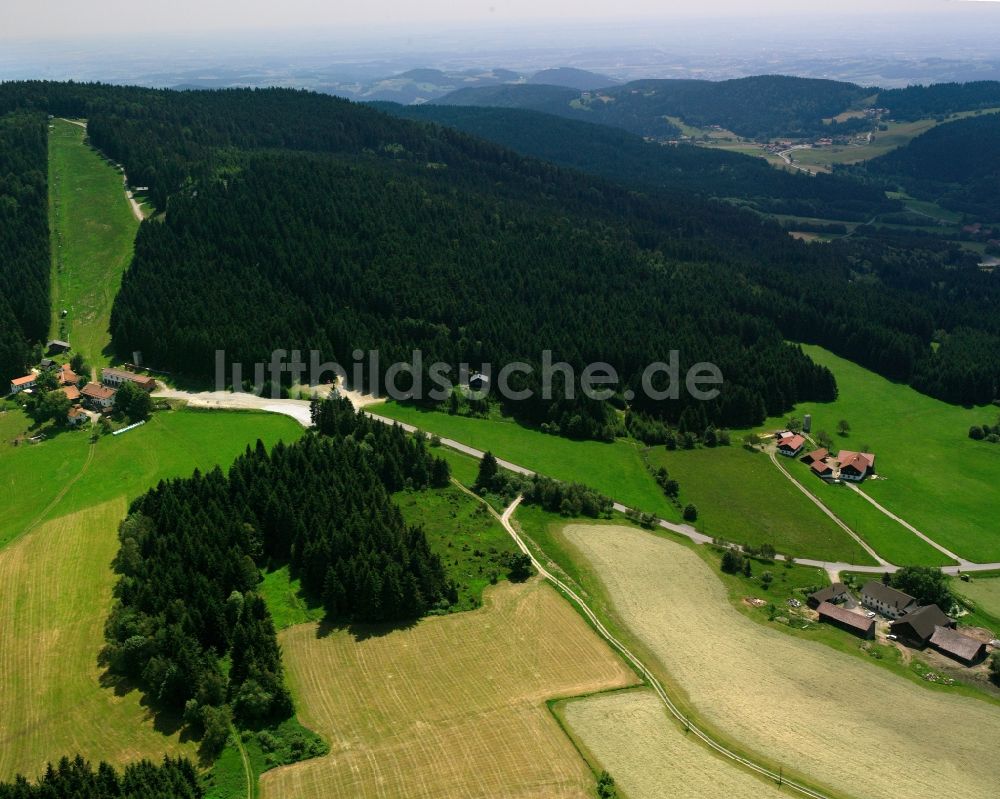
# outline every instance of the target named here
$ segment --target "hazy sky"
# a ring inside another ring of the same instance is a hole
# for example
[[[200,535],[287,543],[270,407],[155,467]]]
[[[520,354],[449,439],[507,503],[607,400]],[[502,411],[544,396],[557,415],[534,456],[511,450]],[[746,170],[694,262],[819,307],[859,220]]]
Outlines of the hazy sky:
[[[388,25],[450,22],[463,25],[502,25],[533,20],[631,18],[660,19],[740,15],[790,14],[804,16],[814,0],[712,0],[700,3],[675,3],[670,0],[519,0],[285,0],[89,0],[0,0],[0,38],[34,40],[128,33],[190,33],[218,30],[276,29]],[[927,10],[958,10],[967,0],[841,0],[820,6],[824,13],[840,14]],[[976,0],[980,8],[993,0]]]

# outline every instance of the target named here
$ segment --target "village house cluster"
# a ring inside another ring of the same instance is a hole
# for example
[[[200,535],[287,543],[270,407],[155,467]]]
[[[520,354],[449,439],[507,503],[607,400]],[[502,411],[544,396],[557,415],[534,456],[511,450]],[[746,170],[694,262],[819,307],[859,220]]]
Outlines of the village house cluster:
[[[889,637],[913,648],[922,650],[928,647],[966,666],[976,665],[986,657],[988,644],[971,636],[959,632],[955,621],[936,605],[920,605],[915,598],[880,581],[873,580],[866,583],[861,590],[861,607],[868,610],[863,613],[846,585],[837,582],[808,596],[807,604],[817,612],[820,620],[868,640],[875,638],[877,616],[888,620]]]
[[[97,416],[110,414],[113,410],[117,391],[126,382],[133,383],[143,390],[150,393],[158,387],[154,378],[126,369],[102,368],[99,382],[84,382],[72,369],[69,363],[58,363],[53,356],[66,355],[71,349],[71,344],[62,340],[49,341],[47,347],[48,357],[42,359],[38,367],[29,374],[12,380],[10,384],[10,395],[32,393],[37,387],[42,374],[56,371],[56,381],[60,390],[65,394],[72,404],[66,418],[69,425],[77,426]]]
[[[857,452],[842,449],[835,457],[827,448],[820,448],[802,455],[800,460],[808,465],[813,473],[822,479],[833,481],[841,480],[853,482],[861,482],[876,474],[875,463],[876,457],[873,453]],[[789,431],[781,431],[776,436],[778,453],[789,458],[799,457],[808,441],[803,435]]]

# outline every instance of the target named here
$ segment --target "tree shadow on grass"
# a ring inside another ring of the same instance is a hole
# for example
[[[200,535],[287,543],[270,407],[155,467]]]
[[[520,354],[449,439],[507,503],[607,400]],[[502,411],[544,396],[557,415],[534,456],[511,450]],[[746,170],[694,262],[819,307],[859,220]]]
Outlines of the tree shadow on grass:
[[[132,678],[113,672],[106,653],[103,649],[98,655],[97,662],[101,670],[98,680],[102,689],[111,690],[117,698],[122,698],[134,692],[140,692],[139,705],[144,711],[147,720],[151,721],[154,731],[169,737],[179,733],[179,742],[184,743],[197,739],[192,733],[189,726],[185,724],[181,713],[173,708],[169,708],[149,696],[138,682]]]
[[[337,620],[323,619],[318,624],[316,630],[316,639],[322,639],[339,630],[345,630],[353,637],[356,642],[360,642],[374,638],[380,638],[396,632],[411,629],[417,625],[420,619],[412,619],[379,623],[365,623],[351,622],[344,620]]]

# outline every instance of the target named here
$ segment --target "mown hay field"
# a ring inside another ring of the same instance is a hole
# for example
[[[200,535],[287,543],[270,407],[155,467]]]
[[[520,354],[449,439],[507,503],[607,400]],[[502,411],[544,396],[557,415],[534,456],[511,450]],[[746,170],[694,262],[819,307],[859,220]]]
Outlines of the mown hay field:
[[[620,623],[656,658],[656,663],[682,690],[695,716],[740,746],[843,795],[866,799],[945,796],[986,797],[996,793],[995,744],[1000,738],[1000,707],[985,701],[931,690],[857,658],[756,623],[732,608],[723,584],[700,557],[688,547],[630,527],[568,525],[562,535],[598,576]]]
[[[688,738],[670,716],[662,702],[651,690],[642,689],[607,693],[560,703],[556,709],[570,733],[594,760],[597,767],[607,770],[614,778],[619,788],[631,799],[722,799],[755,799],[781,793],[776,784],[760,779],[713,754],[709,749]]]
[[[158,761],[164,753],[196,755],[194,744],[183,744],[169,724],[157,727],[149,710],[142,704],[140,694],[107,680],[98,661],[115,578],[110,565],[118,547],[116,530],[127,509],[124,497],[45,523],[0,552],[0,738],[0,780],[7,780],[20,773],[33,777],[41,773],[48,761],[78,753],[94,761],[105,759],[120,764],[146,757]]]
[[[318,624],[302,624],[282,632],[279,637],[300,720],[332,742],[329,756],[266,772],[261,779],[261,796],[280,799],[340,796],[419,799],[433,797],[556,798],[590,799],[594,793],[594,776],[545,705],[546,701],[636,684],[637,678],[551,587],[536,580],[522,585],[503,583],[488,590],[482,610],[426,619],[407,629],[365,628],[327,632]]]

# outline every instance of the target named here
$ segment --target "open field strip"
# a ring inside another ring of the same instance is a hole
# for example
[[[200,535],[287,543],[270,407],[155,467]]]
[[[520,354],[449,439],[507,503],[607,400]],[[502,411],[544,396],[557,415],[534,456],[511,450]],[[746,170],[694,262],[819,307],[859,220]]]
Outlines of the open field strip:
[[[953,581],[952,586],[955,593],[969,600],[976,606],[977,610],[995,620],[1000,620],[1000,572],[987,575],[974,575],[971,582]],[[1000,628],[993,628],[993,633],[1000,636]]]
[[[95,368],[110,362],[105,350],[110,341],[109,322],[112,305],[124,272],[132,258],[134,241],[138,225],[123,190],[121,174],[84,142],[85,128],[68,121],[55,118],[49,138],[49,200],[52,249],[52,320],[50,336],[66,340]],[[59,318],[63,308],[69,312],[65,320]]]
[[[140,703],[139,692],[123,692],[121,685],[105,684],[98,660],[115,577],[109,567],[118,547],[117,529],[131,500],[164,478],[188,475],[195,468],[226,467],[247,446],[261,438],[269,447],[281,439],[291,441],[303,434],[301,426],[286,417],[266,414],[179,411],[158,413],[144,427],[116,438],[102,437],[92,450],[87,432],[65,433],[38,445],[4,449],[0,462],[0,483],[6,512],[0,527],[0,781],[19,771],[34,775],[50,760],[80,752],[87,758],[120,764],[142,757],[159,758],[164,751],[195,751],[177,740],[176,730],[159,717],[155,726],[149,709]],[[94,456],[87,469],[54,505],[53,500],[82,467],[90,451]],[[48,509],[38,525],[30,527],[42,509]],[[33,488],[37,483],[47,487],[44,496]]]
[[[768,463],[766,455],[735,446],[708,449],[668,451],[662,447],[651,448],[646,457],[654,467],[664,466],[681,484],[681,502],[695,504],[699,512],[697,527],[701,532],[737,543],[757,546],[768,543],[793,556],[806,555],[824,560],[875,564],[874,560],[812,502]]]
[[[470,418],[434,411],[425,411],[409,405],[387,403],[372,409],[377,415],[409,424],[422,430],[455,440],[482,450],[488,450],[498,457],[544,475],[565,481],[583,483],[622,503],[672,521],[680,521],[680,513],[665,497],[644,465],[639,444],[622,440],[611,443],[571,440],[524,427],[511,420]]]
[[[696,718],[751,752],[842,795],[864,798],[937,796],[987,797],[996,789],[991,750],[1000,733],[1000,709],[995,704],[925,688],[858,659],[756,624],[731,606],[724,586],[696,553],[667,539],[631,528],[602,525],[569,525],[562,531],[568,545],[600,581],[618,621],[656,658],[658,668],[685,692],[684,701]]]
[[[840,397],[833,403],[803,403],[795,408],[795,415],[813,414],[813,434],[824,429],[834,436],[834,448],[857,450],[868,446],[876,453],[880,479],[866,481],[860,489],[940,544],[964,558],[977,563],[1000,562],[1000,528],[991,521],[1000,517],[1000,448],[967,438],[971,425],[995,422],[1000,410],[992,406],[972,409],[949,405],[916,392],[908,386],[893,383],[819,347],[805,345],[804,349],[815,361],[830,367],[837,379]],[[923,553],[934,563],[944,563],[942,555],[848,490],[823,484],[802,467],[800,479],[815,482],[814,492],[889,561],[904,565]],[[840,419],[848,420],[852,428],[849,437],[836,436],[836,426]],[[761,429],[771,431],[782,427],[784,418],[772,418]],[[861,521],[857,525],[850,515],[855,514]]]
[[[195,746],[180,742],[174,725],[155,725],[151,712],[140,700],[140,694],[115,681],[108,681],[98,661],[115,578],[110,565],[118,547],[117,526],[127,510],[124,497],[48,522],[0,552],[0,696],[0,779],[11,779],[17,772],[36,777],[48,760],[78,753],[93,761],[103,759],[119,764],[145,757],[158,761],[165,752],[196,757]]]
[[[675,799],[756,799],[763,796],[788,795],[774,783],[754,776],[733,766],[685,737],[653,691],[640,689],[607,693],[558,703],[553,707],[569,733],[598,769],[606,769],[614,778],[619,788],[631,799],[662,799],[665,795]]]
[[[269,771],[260,778],[262,797],[407,797],[592,797],[594,777],[545,706],[547,700],[637,684],[637,678],[559,595],[546,584],[537,580],[521,585],[503,583],[488,590],[482,610],[426,619],[407,629],[366,628],[327,631],[317,624],[297,625],[279,634],[289,680],[302,721],[332,742],[329,756]]]
[[[293,420],[278,414],[179,410],[157,413],[141,428],[117,437],[104,436],[98,440],[84,478],[77,481],[42,518],[37,517],[82,470],[90,453],[90,431],[67,431],[37,445],[23,445],[16,448],[0,441],[0,503],[5,508],[0,523],[0,547],[21,534],[34,522],[53,518],[122,496],[130,501],[164,478],[186,476],[196,467],[204,469],[217,465],[228,466],[237,455],[259,438],[269,446],[280,440],[291,442],[302,435],[303,428]],[[8,412],[20,416],[26,427],[28,423],[20,410]]]

